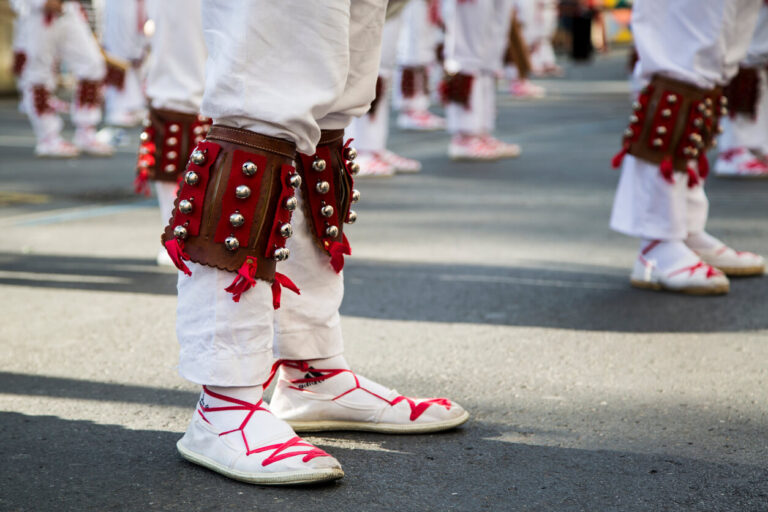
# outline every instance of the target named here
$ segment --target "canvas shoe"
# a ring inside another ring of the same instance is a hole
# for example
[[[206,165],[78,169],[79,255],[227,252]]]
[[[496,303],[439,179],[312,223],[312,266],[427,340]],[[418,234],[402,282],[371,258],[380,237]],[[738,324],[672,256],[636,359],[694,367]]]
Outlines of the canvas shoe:
[[[724,243],[718,247],[706,250],[700,249],[694,249],[697,254],[701,257],[702,261],[718,269],[729,276],[748,276],[763,275],[765,271],[765,259],[761,256],[750,252],[742,251],[737,251],[726,245]]]
[[[517,98],[528,99],[538,99],[546,96],[546,90],[542,87],[534,84],[528,80],[515,79],[510,81],[509,88],[509,94]]]
[[[35,146],[35,155],[42,158],[73,158],[79,156],[79,151],[76,146],[66,141],[60,137],[56,136],[42,140]]]
[[[297,436],[289,425],[273,415],[261,399],[253,403],[216,392],[204,386],[198,407],[184,435],[177,443],[177,449],[184,458],[233,479],[253,484],[270,485],[289,485],[313,483],[338,479],[344,476],[341,466],[335,458]]]
[[[720,153],[715,163],[714,169],[716,176],[725,177],[766,178],[768,178],[768,163],[764,157],[756,152],[743,147],[739,147]]]
[[[422,164],[417,160],[404,157],[388,150],[377,153],[379,158],[394,168],[396,173],[402,173],[411,174],[420,172],[422,168]]]
[[[484,142],[488,145],[493,148],[496,153],[498,158],[502,159],[518,157],[521,153],[521,149],[519,145],[504,142],[489,135],[482,136]]]
[[[458,161],[493,161],[498,159],[499,155],[496,148],[486,143],[481,136],[473,135],[455,135],[451,141],[448,150],[449,157],[453,160]]]
[[[410,110],[401,112],[398,116],[397,120],[397,124],[400,129],[418,131],[432,131],[443,130],[446,126],[446,122],[444,118],[434,114],[427,110]]]
[[[99,140],[97,133],[92,127],[80,127],[75,131],[74,144],[83,153],[93,156],[101,156],[106,157],[114,155],[114,149],[111,145]]]
[[[378,152],[362,151],[358,150],[356,161],[360,167],[359,173],[355,176],[356,178],[365,177],[391,177],[395,175],[395,168],[388,162],[384,160]]]
[[[408,434],[435,432],[455,428],[468,420],[469,414],[459,405],[445,398],[409,398],[344,368],[337,369],[313,368],[303,361],[282,361],[278,382],[271,401],[271,407],[275,414],[286,421],[298,432],[309,431],[352,430],[396,434]],[[288,372],[302,377],[292,379]]]

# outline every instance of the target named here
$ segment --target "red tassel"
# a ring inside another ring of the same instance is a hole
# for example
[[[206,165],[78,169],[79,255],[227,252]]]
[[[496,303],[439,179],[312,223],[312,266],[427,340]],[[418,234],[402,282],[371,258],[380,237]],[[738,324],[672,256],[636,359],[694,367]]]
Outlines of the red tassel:
[[[273,308],[276,310],[280,308],[281,303],[282,287],[285,287],[297,294],[300,295],[300,290],[288,277],[283,274],[276,272],[275,275],[275,279],[272,284],[273,302]]]
[[[142,169],[138,172],[134,182],[134,189],[137,194],[142,194],[146,196],[150,196],[150,190],[148,178],[148,172],[146,169]]]
[[[625,156],[628,152],[628,146],[623,146],[621,150],[613,157],[612,162],[612,167],[617,170],[621,165]]]
[[[702,179],[706,179],[709,173],[709,165],[708,160],[706,155],[703,151],[699,153],[698,162],[698,167],[699,175]]]
[[[344,266],[344,255],[351,255],[351,248],[345,234],[342,242],[332,242],[328,250],[331,257],[330,262],[336,273],[340,273]]]
[[[190,256],[183,251],[183,244],[184,243],[175,238],[164,243],[165,247],[169,256],[177,268],[185,274],[191,277],[191,272],[188,267],[184,264],[183,260],[189,260]]]
[[[256,285],[255,277],[257,270],[257,261],[248,257],[238,271],[234,281],[224,290],[233,294],[233,302],[239,302],[242,295],[245,292]]]
[[[671,156],[666,156],[660,165],[660,171],[665,180],[672,184],[676,183],[674,182],[674,166],[673,161]]]
[[[699,184],[700,183],[699,178],[699,177],[696,172],[691,166],[687,167],[688,181],[688,187],[691,188]]]

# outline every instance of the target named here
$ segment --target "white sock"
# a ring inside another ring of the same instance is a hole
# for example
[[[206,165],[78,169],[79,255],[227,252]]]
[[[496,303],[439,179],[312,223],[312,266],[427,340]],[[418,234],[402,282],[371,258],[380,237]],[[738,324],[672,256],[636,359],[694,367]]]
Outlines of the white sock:
[[[709,250],[718,248],[724,244],[718,239],[704,231],[693,234],[689,234],[684,243],[690,248],[694,250]]]
[[[650,261],[655,261],[658,268],[662,271],[673,271],[687,266],[694,265],[700,261],[700,257],[682,241],[677,240],[673,241],[655,241],[644,239],[641,243],[640,249],[642,257]],[[652,248],[648,249],[653,244],[655,244]],[[643,255],[642,252],[647,250]]]
[[[250,412],[247,408],[228,411],[213,411],[207,412],[203,410],[204,417],[217,429],[221,431],[225,431],[238,428],[247,414]],[[205,386],[209,391],[215,394],[249,403],[253,405],[257,404],[262,398],[263,394],[263,385],[248,387],[231,387]],[[201,404],[208,408],[231,407],[239,407],[241,404],[231,402],[208,393],[203,390],[200,398]],[[266,404],[263,403],[259,406],[266,408]]]

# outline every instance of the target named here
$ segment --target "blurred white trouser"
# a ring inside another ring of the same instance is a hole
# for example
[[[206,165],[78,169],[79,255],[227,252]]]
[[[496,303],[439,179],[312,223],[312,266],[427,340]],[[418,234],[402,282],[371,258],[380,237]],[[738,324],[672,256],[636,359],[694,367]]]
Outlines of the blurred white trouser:
[[[690,83],[702,88],[710,88],[727,83],[737,70],[738,64],[746,54],[756,22],[762,0],[678,0],[672,3],[665,0],[636,0],[633,9],[633,34],[640,59],[635,70],[636,82],[642,87],[657,73]],[[690,234],[704,231],[708,212],[708,203],[702,184],[688,188],[686,178],[680,173],[675,174],[675,184],[670,184],[661,177],[658,165],[628,156],[624,160],[612,211],[611,226],[614,230],[639,238],[668,240],[683,240]]]
[[[294,141],[302,153],[313,154],[322,129],[344,128],[352,116],[364,113],[373,100],[386,2],[382,0],[327,0],[311,2],[300,0],[203,0],[203,25],[210,54],[202,112],[216,122]],[[270,284],[261,281],[236,304],[225,290],[236,274],[190,263],[191,276],[179,275],[178,287],[177,334],[181,347],[180,372],[183,377],[200,384],[223,386],[258,386],[267,378],[273,357],[291,359],[326,358],[341,354],[343,346],[338,309],[343,296],[343,276],[333,271],[327,255],[318,249],[310,236],[301,205],[293,213],[294,236],[287,242],[292,256],[276,268],[300,286],[301,296],[285,290],[280,310],[273,311]]]
[[[143,26],[145,15],[143,11],[144,0],[106,0],[104,7],[104,29],[102,40],[105,51],[114,56],[132,63],[140,60],[143,56],[145,45]],[[143,110],[145,102],[141,86],[141,79],[136,68],[132,65],[127,69],[123,88],[119,89],[113,86],[107,86],[105,93],[105,107],[107,123],[113,119],[117,120],[126,115]]]

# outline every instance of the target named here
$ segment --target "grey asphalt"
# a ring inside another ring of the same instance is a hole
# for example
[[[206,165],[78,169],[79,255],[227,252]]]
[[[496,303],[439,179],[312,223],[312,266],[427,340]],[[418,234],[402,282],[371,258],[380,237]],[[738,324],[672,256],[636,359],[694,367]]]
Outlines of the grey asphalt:
[[[631,289],[627,277],[638,243],[608,230],[607,222],[618,174],[609,167],[629,110],[622,54],[616,53],[587,66],[568,66],[566,78],[539,82],[550,90],[546,100],[517,101],[500,94],[499,135],[524,147],[520,159],[493,163],[453,163],[446,158],[447,135],[391,132],[391,148],[424,161],[422,174],[360,182],[359,222],[348,230],[354,253],[346,268],[346,296],[342,309],[348,361],[362,374],[415,396],[449,396],[469,409],[473,419],[458,430],[437,435],[403,437],[341,432],[306,437],[339,459],[347,475],[336,484],[299,488],[256,487],[234,482],[183,461],[174,448],[192,413],[198,391],[176,375],[175,272],[154,265],[161,225],[154,199],[134,196],[130,186],[138,131],[129,131],[116,158],[45,161],[32,157],[30,129],[10,98],[0,104],[0,510],[19,511],[217,511],[221,510],[350,511],[534,510],[539,511],[768,511],[768,278],[734,279],[730,295],[713,298],[687,297]],[[739,248],[768,254],[768,182],[711,179],[711,232]]]

